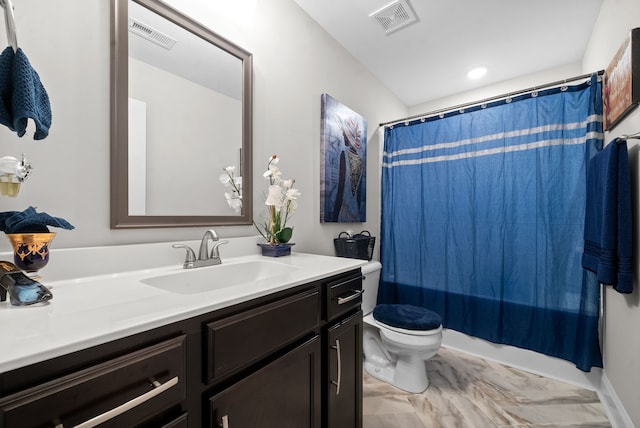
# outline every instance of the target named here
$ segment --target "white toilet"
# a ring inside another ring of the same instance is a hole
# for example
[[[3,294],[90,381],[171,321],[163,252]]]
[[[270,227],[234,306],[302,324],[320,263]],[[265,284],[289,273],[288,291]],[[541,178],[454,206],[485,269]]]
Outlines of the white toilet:
[[[371,262],[362,267],[364,293],[362,303],[364,318],[363,340],[364,368],[371,375],[400,389],[414,393],[424,392],[429,384],[425,362],[436,354],[442,342],[442,327],[439,315],[429,310],[408,305],[376,305],[380,272],[382,265],[378,262]],[[374,317],[374,308],[376,316],[379,320]]]

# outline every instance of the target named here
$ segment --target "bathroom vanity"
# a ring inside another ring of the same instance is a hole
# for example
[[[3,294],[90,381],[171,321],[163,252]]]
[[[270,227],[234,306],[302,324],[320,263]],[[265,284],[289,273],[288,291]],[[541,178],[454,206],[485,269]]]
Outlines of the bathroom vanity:
[[[72,426],[157,427],[362,427],[362,364],[361,261],[303,254],[295,254],[281,261],[266,261],[258,255],[230,262],[228,266],[262,266],[266,263],[283,263],[291,269],[289,273],[210,291],[174,293],[144,284],[144,278],[181,274],[172,267],[170,272],[152,270],[113,277],[104,276],[72,281],[63,281],[53,286],[54,299],[50,305],[39,308],[0,307],[0,324],[13,317],[16,329],[23,330],[10,337],[3,336],[9,328],[1,328],[3,352],[33,341],[42,340],[41,350],[10,351],[0,358],[0,427],[68,427]],[[101,289],[111,281],[114,292],[129,292],[129,298],[113,296],[123,308],[113,309],[108,303],[92,304],[62,313],[82,300],[75,294],[91,293]],[[82,334],[86,327],[87,323],[94,332],[92,337]],[[79,299],[66,306],[64,299]],[[111,327],[99,328],[105,321]],[[144,292],[154,295],[140,298]],[[132,286],[142,281],[144,287]]]

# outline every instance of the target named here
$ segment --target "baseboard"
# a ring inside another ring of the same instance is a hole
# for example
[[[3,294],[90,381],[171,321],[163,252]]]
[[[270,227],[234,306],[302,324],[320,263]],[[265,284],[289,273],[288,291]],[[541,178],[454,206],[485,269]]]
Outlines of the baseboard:
[[[636,428],[626,410],[605,373],[604,372],[602,379],[602,387],[597,391],[599,398],[605,409],[610,422],[611,422],[612,428]]]

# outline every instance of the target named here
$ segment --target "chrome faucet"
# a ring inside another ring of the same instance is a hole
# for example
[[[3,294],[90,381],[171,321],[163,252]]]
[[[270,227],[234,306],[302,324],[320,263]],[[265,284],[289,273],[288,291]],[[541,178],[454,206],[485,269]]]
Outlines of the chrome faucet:
[[[194,250],[187,245],[181,244],[173,244],[172,248],[184,248],[186,251],[186,257],[183,266],[184,269],[190,269],[200,267],[222,264],[219,253],[219,246],[228,243],[228,240],[224,240],[220,241],[216,233],[213,229],[209,229],[205,233],[201,241],[198,258],[196,259]],[[208,245],[209,239],[215,243],[209,253]]]
[[[208,247],[208,243],[209,239],[214,242],[219,240],[217,233],[212,229],[208,229],[205,233],[201,241],[199,251],[199,260],[206,260],[210,258]]]

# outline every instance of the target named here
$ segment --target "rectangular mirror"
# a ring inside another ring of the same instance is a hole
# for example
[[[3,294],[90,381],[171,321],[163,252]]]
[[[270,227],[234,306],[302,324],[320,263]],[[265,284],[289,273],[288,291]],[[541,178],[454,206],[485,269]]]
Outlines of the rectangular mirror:
[[[225,166],[236,165],[236,173],[243,176],[243,194],[251,195],[252,113],[252,55],[193,20],[158,0],[112,0],[111,113],[111,228],[173,227],[251,224],[252,215],[251,198],[244,199],[242,212],[238,215],[228,206],[224,196],[225,189],[219,180]]]

